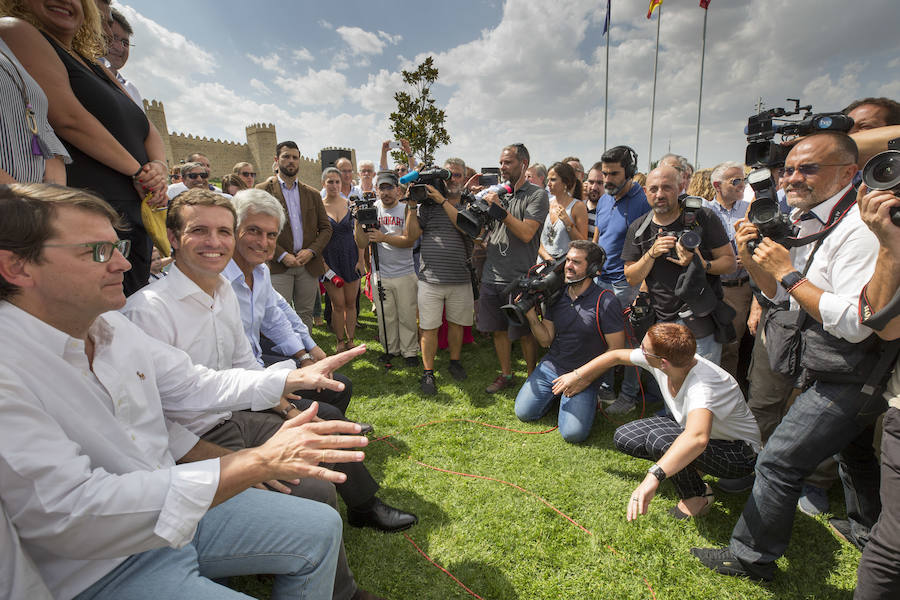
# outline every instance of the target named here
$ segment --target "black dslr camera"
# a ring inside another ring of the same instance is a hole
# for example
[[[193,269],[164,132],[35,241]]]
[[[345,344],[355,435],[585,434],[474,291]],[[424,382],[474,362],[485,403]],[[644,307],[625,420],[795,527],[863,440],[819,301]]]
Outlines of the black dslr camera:
[[[752,254],[763,237],[768,237],[777,243],[787,246],[789,244],[788,239],[794,237],[796,233],[795,229],[787,215],[783,214],[780,209],[774,180],[769,169],[764,167],[755,169],[748,175],[747,179],[755,194],[755,200],[751,203],[747,216],[748,220],[757,228],[759,234],[756,240],[752,240],[747,244],[749,250]]]
[[[562,257],[556,260],[539,263],[525,274],[510,284],[503,293],[514,294],[514,300],[501,308],[509,322],[515,325],[527,325],[526,313],[533,307],[541,303],[544,311],[557,300],[562,293],[565,281],[564,270],[566,258]]]
[[[463,193],[461,200],[466,207],[457,213],[457,227],[471,237],[476,239],[482,230],[490,226],[495,219],[490,213],[490,204],[482,197],[487,193],[493,192],[498,194],[502,206],[508,210],[509,198],[512,193],[511,187],[505,183],[492,186],[475,195],[468,192]]]
[[[446,199],[447,193],[445,182],[451,178],[451,174],[449,170],[438,167],[432,165],[428,165],[417,172],[417,176],[411,180],[416,182],[409,186],[408,193],[409,199],[414,201],[418,204],[429,203],[433,202],[428,196],[428,191],[425,185],[431,185]]]
[[[378,214],[375,206],[376,196],[375,192],[364,192],[362,198],[356,198],[351,205],[351,210],[355,219],[361,224],[366,232],[379,228]]]
[[[888,150],[880,153],[871,158],[863,168],[862,181],[869,189],[891,191],[896,196],[900,196],[900,138],[896,138],[888,142]],[[893,224],[900,227],[900,207],[891,207],[890,214]]]
[[[693,252],[701,243],[701,238],[699,225],[697,222],[697,215],[702,207],[703,198],[696,196],[689,196],[685,194],[679,197],[679,202],[682,207],[682,214],[683,228],[671,230],[660,229],[656,237],[675,236],[678,242],[688,251]],[[677,260],[678,256],[677,250],[674,246],[668,252],[667,256]]]

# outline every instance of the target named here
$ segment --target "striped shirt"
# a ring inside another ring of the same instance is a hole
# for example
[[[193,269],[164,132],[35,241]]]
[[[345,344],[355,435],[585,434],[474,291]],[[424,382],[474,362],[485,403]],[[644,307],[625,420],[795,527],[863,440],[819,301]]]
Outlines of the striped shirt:
[[[62,143],[55,135],[47,119],[48,102],[45,94],[37,83],[28,73],[3,40],[0,38],[0,113],[0,141],[0,167],[12,176],[17,181],[25,183],[43,182],[46,161],[43,157],[32,153],[32,133],[28,124],[20,86],[23,80],[26,93],[34,111],[39,135],[54,156],[62,156],[67,165],[71,162],[69,155]]]
[[[423,232],[421,238],[421,264],[418,276],[420,280],[432,284],[461,284],[470,282],[471,278],[467,262],[468,252],[467,245],[472,244],[469,239],[457,230],[441,206],[431,203],[424,203],[418,206],[418,220]]]

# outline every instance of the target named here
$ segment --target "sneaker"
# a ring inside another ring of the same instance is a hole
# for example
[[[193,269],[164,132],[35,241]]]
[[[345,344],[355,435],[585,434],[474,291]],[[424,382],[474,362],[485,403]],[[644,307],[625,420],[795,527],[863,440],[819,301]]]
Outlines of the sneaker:
[[[395,356],[389,353],[384,353],[379,356],[379,361],[386,364],[390,364],[395,357]]]
[[[829,501],[826,490],[820,487],[804,483],[801,495],[798,501],[798,507],[800,511],[807,515],[815,517],[823,513],[829,512]]]
[[[425,372],[422,376],[420,386],[421,390],[423,394],[428,396],[435,395],[437,391],[436,386],[435,377],[433,372]]]
[[[514,377],[512,376],[507,377],[501,373],[490,385],[485,388],[485,392],[489,394],[493,394],[513,385]]]
[[[448,369],[450,373],[454,380],[458,381],[462,381],[467,378],[467,374],[464,368],[459,361],[451,361]]]
[[[597,398],[598,402],[602,402],[604,404],[610,404],[616,400],[616,396],[615,392],[612,388],[605,384],[601,384],[597,394]]]
[[[746,476],[737,478],[720,478],[717,483],[717,488],[726,493],[732,494],[745,492],[751,489],[755,480],[755,472]]]
[[[416,356],[411,356],[407,357],[404,357],[404,362],[406,367],[417,367],[419,364],[418,357]]]
[[[862,552],[863,547],[852,533],[851,525],[848,519],[831,518],[829,521],[829,527],[836,536],[845,542],[854,546]]]
[[[628,413],[636,407],[637,399],[621,393],[618,398],[606,409],[606,413],[616,415]]]
[[[743,565],[733,554],[728,548],[691,548],[691,554],[697,558],[703,565],[712,570],[723,575],[747,577],[752,580],[770,580],[773,578],[754,574],[747,571]]]

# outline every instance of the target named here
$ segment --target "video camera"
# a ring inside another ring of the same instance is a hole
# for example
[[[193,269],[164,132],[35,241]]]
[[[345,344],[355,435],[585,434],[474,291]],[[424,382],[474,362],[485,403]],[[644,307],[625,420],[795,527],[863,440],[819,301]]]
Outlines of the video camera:
[[[451,174],[449,170],[432,165],[428,165],[420,170],[412,171],[400,178],[399,183],[404,184],[412,182],[418,182],[409,186],[408,191],[409,200],[413,200],[418,204],[428,203],[433,201],[428,197],[428,191],[426,185],[432,185],[440,194],[446,198],[447,192],[445,181],[451,179]]]
[[[504,314],[510,323],[517,325],[527,325],[526,313],[534,306],[541,304],[544,311],[557,300],[562,293],[565,281],[564,270],[566,258],[562,257],[555,260],[545,261],[536,265],[525,274],[510,284],[503,293],[515,294],[513,301],[501,307]]]
[[[773,141],[776,134],[780,135],[782,140],[795,136],[802,136],[824,131],[847,132],[853,127],[853,119],[841,113],[824,113],[812,114],[812,105],[800,106],[800,99],[788,99],[795,104],[793,109],[775,108],[750,116],[745,131],[748,143],[745,154],[745,163],[753,169],[747,176],[747,180],[756,195],[746,217],[759,231],[758,239],[747,244],[752,253],[764,236],[786,247],[794,246],[796,231],[787,216],[781,213],[772,169],[782,167],[790,150],[788,146]],[[785,117],[799,115],[802,110],[806,113],[798,120],[791,120]]]
[[[888,150],[871,157],[862,170],[862,181],[871,190],[891,191],[896,196],[900,196],[900,138],[896,138],[888,142]],[[890,207],[890,216],[894,225],[900,227],[900,207]]]
[[[683,222],[683,227],[680,229],[670,230],[660,229],[656,237],[675,236],[680,244],[687,250],[691,252],[698,248],[701,242],[700,228],[697,222],[697,215],[702,207],[703,198],[696,196],[689,196],[685,194],[678,198],[682,208]],[[677,249],[674,247],[669,250],[667,255],[674,259],[678,259]]]
[[[461,201],[465,205],[465,209],[458,212],[457,217],[457,227],[474,239],[478,237],[481,231],[489,226],[495,219],[490,213],[490,203],[483,198],[488,193],[497,193],[501,203],[504,208],[508,209],[509,199],[513,192],[512,187],[505,181],[501,184],[494,185],[473,195],[467,191],[462,194]]]
[[[360,225],[362,225],[365,231],[379,228],[378,212],[375,206],[376,196],[375,192],[363,192],[362,198],[357,197],[351,204],[351,210],[354,217]]]

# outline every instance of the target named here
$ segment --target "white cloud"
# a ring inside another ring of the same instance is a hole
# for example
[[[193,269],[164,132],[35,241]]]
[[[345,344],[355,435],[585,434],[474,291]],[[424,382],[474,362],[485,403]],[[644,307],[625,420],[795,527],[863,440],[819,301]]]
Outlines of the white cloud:
[[[266,84],[259,80],[255,78],[251,78],[249,82],[250,86],[254,89],[261,93],[266,94],[270,94],[271,90]]]
[[[282,68],[279,55],[273,52],[265,56],[258,56],[251,54],[247,54],[247,57],[255,64],[264,69],[275,72],[281,72]]]
[[[360,104],[363,109],[379,114],[388,114],[396,108],[393,96],[395,92],[404,88],[404,84],[401,73],[394,71],[389,71],[382,69],[376,74],[369,74],[367,82],[357,88],[348,90],[348,97]]]
[[[377,35],[388,43],[392,45],[396,45],[401,42],[403,38],[401,34],[392,35],[380,30],[379,30]]]
[[[347,89],[347,81],[345,76],[332,69],[322,70],[316,70],[309,68],[306,75],[293,77],[277,76],[273,82],[288,93],[295,104],[302,105],[337,105],[342,101]]]
[[[295,61],[308,61],[310,62],[314,60],[312,53],[306,48],[293,49],[292,56]]]
[[[320,19],[317,23],[319,26],[325,29],[334,29],[334,27],[329,21],[322,19]]]
[[[358,55],[381,54],[387,42],[381,39],[377,34],[363,30],[362,28],[356,27],[341,26],[335,30],[349,47],[352,55]]]

